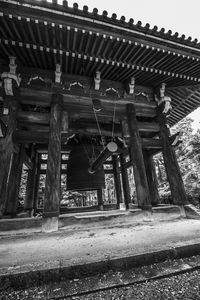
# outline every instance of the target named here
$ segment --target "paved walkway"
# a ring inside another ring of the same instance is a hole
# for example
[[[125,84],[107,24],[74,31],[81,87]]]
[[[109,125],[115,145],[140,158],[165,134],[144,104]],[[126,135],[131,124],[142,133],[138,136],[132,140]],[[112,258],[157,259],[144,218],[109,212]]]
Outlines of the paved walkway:
[[[196,243],[200,243],[200,220],[179,219],[179,220],[164,222],[149,222],[138,225],[132,225],[128,224],[115,227],[105,228],[97,228],[83,229],[76,232],[63,230],[55,233],[47,234],[40,233],[24,236],[0,237],[0,275],[7,274],[13,274],[26,271],[35,270],[40,270],[77,265],[105,260],[109,260],[127,256],[131,256],[144,253]]]

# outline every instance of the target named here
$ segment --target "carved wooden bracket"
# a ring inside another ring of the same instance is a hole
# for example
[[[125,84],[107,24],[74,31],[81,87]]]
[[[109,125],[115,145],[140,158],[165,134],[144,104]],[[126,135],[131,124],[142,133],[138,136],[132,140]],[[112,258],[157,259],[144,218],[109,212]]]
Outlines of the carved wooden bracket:
[[[107,88],[105,91],[105,95],[107,95],[115,97],[117,96],[117,98],[120,98],[120,96],[119,92],[115,89],[111,87],[112,88]]]
[[[135,84],[135,78],[133,77],[131,77],[129,85],[129,93],[130,95],[134,94]]]
[[[27,85],[31,85],[33,82],[37,81],[38,82],[39,81],[43,84],[45,84],[45,81],[43,77],[37,76],[31,76],[27,84]]]
[[[21,80],[20,74],[16,74],[16,70],[17,66],[15,63],[15,59],[17,58],[10,56],[12,57],[9,57],[10,62],[9,64],[9,68],[10,68],[9,72],[3,72],[1,75],[1,79],[2,79],[4,83],[4,87],[6,95],[13,96],[13,83],[14,81],[19,88]]]
[[[95,84],[95,88],[93,89],[98,90],[100,89],[101,78],[100,80],[101,72],[99,71],[96,72],[96,77],[94,79]]]
[[[68,89],[69,91],[74,87],[75,88],[79,88],[84,89],[84,87],[80,82],[76,81],[71,83],[70,84]]]
[[[166,114],[172,109],[171,102],[171,97],[165,95],[165,90],[166,84],[164,83],[163,82],[159,90],[159,96],[155,95],[155,101],[156,101],[158,106],[164,105],[163,106],[163,108],[162,113]]]
[[[57,84],[61,84],[61,76],[62,74],[61,69],[61,65],[60,64],[56,64],[55,79],[55,83]]]

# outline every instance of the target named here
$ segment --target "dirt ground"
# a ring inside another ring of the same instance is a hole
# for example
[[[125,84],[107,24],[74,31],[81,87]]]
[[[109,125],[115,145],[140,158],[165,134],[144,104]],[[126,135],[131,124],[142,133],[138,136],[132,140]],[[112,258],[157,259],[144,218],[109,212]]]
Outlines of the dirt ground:
[[[0,274],[5,274],[27,270],[45,269],[63,266],[69,266],[86,263],[94,262],[147,252],[151,251],[164,249],[187,244],[200,242],[200,220],[179,219],[174,221],[149,223],[137,225],[123,225],[111,228],[104,228],[83,229],[75,232],[71,231],[61,231],[49,234],[39,234],[5,237],[0,237]]]

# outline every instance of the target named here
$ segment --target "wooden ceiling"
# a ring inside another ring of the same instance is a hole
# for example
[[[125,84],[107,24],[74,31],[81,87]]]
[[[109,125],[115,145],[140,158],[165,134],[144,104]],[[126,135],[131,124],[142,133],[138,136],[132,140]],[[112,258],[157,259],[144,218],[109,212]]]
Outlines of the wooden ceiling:
[[[166,33],[164,29],[150,28],[149,24],[143,27],[140,21],[135,26],[132,19],[126,22],[124,17],[118,20],[114,13],[110,19],[105,10],[102,15],[98,15],[98,10],[94,9],[91,14],[86,6],[82,10],[78,9],[76,2],[71,9],[67,4],[67,1],[63,1],[63,5],[58,5],[56,1],[52,3],[44,1],[28,1],[0,0],[0,52],[1,64],[7,64],[9,55],[16,56],[18,67],[34,68],[54,71],[57,63],[61,64],[63,73],[82,76],[94,77],[96,71],[100,70],[102,79],[123,82],[129,81],[131,76],[135,76],[136,84],[155,88],[164,81],[167,85],[167,91],[172,98],[173,111],[169,119],[170,126],[172,125],[199,106],[200,102],[200,90],[199,86],[200,78],[200,48],[199,43],[183,36],[179,37],[177,33],[173,36],[170,31]]]

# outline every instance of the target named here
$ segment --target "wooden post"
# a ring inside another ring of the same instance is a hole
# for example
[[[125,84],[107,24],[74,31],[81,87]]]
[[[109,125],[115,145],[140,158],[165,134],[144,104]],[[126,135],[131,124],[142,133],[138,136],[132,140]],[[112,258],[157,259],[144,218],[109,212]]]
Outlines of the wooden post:
[[[143,150],[143,154],[145,165],[146,172],[149,189],[150,194],[150,198],[152,206],[156,206],[160,202],[158,190],[157,185],[157,180],[154,163],[152,155],[147,151],[149,150]]]
[[[113,165],[113,171],[115,186],[116,195],[117,201],[117,205],[119,209],[121,209],[125,208],[122,197],[121,183],[119,169],[118,164],[117,155],[113,155],[112,157]]]
[[[40,154],[36,153],[36,158],[35,158],[37,162],[36,165],[35,177],[34,181],[33,194],[33,211],[34,211],[33,213],[35,214],[38,208],[38,194],[40,179],[40,164],[41,166],[40,159]]]
[[[33,207],[35,186],[36,180],[37,162],[37,157],[35,154],[33,161],[33,168],[28,170],[28,175],[26,189],[26,195],[24,205],[24,210],[29,212],[29,214],[30,218],[33,214]]]
[[[60,201],[60,181],[61,159],[61,118],[62,100],[61,95],[57,94],[53,94],[52,97],[51,109],[50,118],[50,130],[49,135],[48,156],[46,178],[45,196],[44,203],[43,218],[42,231],[45,232],[58,231],[58,225]]]
[[[145,167],[142,150],[139,133],[137,125],[136,115],[135,108],[133,104],[127,104],[127,110],[128,126],[130,134],[130,149],[131,155],[133,162],[134,168],[133,166],[136,188],[137,198],[138,202],[138,206],[143,209],[151,209],[151,203],[149,195],[149,191],[146,173]]]
[[[157,119],[160,126],[160,137],[162,141],[163,151],[163,155],[166,172],[170,187],[171,191],[172,200],[173,204],[179,205],[183,205],[187,203],[187,199],[179,167],[176,156],[173,146],[170,145],[170,139],[169,141],[170,132],[168,127],[167,126],[167,121],[166,116],[163,112],[162,114],[160,107],[158,107],[157,114],[158,112]]]
[[[123,153],[121,153],[120,156],[121,173],[122,177],[122,184],[123,188],[124,196],[125,209],[129,209],[129,203],[131,202],[130,191],[129,183],[128,178],[127,170],[125,166],[125,157]]]
[[[16,114],[17,104],[15,99],[11,96],[6,96],[5,100],[7,104],[7,106],[9,110],[9,114],[7,124],[7,130],[6,137],[1,139],[0,140],[0,173],[1,171],[0,180],[0,218],[4,214],[6,206],[7,196],[6,190],[11,167],[11,162],[14,148],[12,138],[13,132],[16,128]]]
[[[97,194],[98,204],[99,210],[103,211],[103,196],[102,189],[97,189]]]
[[[21,180],[22,170],[23,166],[24,154],[24,147],[22,144],[19,153],[14,153],[13,156],[12,164],[9,178],[8,183],[7,197],[6,214],[13,216],[15,216],[17,212],[19,196],[19,192]]]

